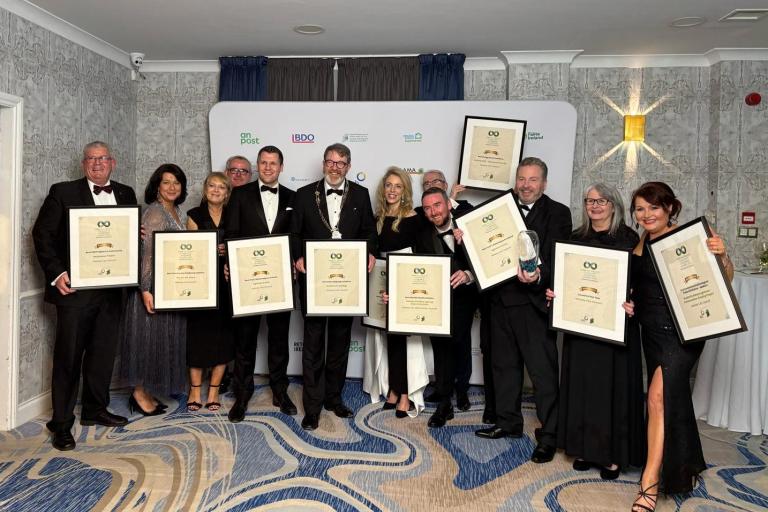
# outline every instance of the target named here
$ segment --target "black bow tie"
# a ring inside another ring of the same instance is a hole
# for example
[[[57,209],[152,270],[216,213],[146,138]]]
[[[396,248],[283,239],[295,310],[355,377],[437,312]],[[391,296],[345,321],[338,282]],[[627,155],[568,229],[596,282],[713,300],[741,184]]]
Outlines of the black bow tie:
[[[453,237],[454,237],[453,231],[451,230],[449,230],[439,234],[439,236],[444,237],[448,237],[446,236]]]
[[[93,187],[93,192],[95,195],[99,195],[102,191],[108,194],[112,193],[113,189],[111,185],[100,186],[94,184]]]
[[[337,189],[331,188],[327,190],[326,195],[329,196],[332,194],[336,194],[340,196],[344,195],[343,194],[343,192],[341,189]]]
[[[273,194],[277,194],[278,190],[277,188],[273,188],[266,185],[261,185],[260,189],[262,193],[263,192],[267,191],[273,193]]]
[[[524,210],[529,211],[531,210],[531,206],[520,203],[520,208]]]

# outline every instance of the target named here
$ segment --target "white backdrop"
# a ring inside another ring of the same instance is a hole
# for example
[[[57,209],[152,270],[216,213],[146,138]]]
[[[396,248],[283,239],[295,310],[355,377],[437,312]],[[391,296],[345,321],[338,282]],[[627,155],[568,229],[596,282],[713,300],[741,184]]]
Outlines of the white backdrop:
[[[541,157],[550,168],[546,194],[568,206],[570,200],[577,111],[567,102],[539,101],[446,101],[439,102],[224,102],[214,105],[209,114],[211,161],[214,170],[223,170],[228,157],[239,154],[255,162],[259,149],[267,144],[279,147],[284,155],[284,170],[279,181],[294,190],[321,178],[323,151],[331,143],[342,142],[351,149],[352,156],[347,178],[367,187],[372,197],[379,181],[389,166],[396,165],[412,175],[415,204],[419,203],[421,192],[421,174],[430,169],[442,169],[450,184],[457,180],[464,119],[465,115],[527,120],[527,132],[522,155]],[[365,331],[355,319],[348,368],[348,376],[362,377],[365,343]],[[293,312],[290,334],[292,347],[289,374],[301,374],[301,353],[302,324],[300,314]],[[482,369],[477,321],[473,327],[473,383],[482,383]],[[266,334],[262,325],[257,356],[256,373],[266,373]],[[475,204],[490,198],[494,193],[468,189],[461,197]],[[431,368],[431,352],[427,343],[428,363]]]

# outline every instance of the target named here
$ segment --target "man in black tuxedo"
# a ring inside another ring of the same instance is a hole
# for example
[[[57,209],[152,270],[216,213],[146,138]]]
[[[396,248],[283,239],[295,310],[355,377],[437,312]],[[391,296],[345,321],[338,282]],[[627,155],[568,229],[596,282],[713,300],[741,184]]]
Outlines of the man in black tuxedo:
[[[548,331],[545,290],[550,281],[553,241],[569,239],[572,229],[570,208],[544,195],[547,182],[547,165],[535,156],[522,159],[517,169],[515,186],[512,192],[525,219],[526,226],[537,233],[540,243],[540,264],[532,274],[520,269],[516,278],[494,289],[490,299],[492,322],[491,328],[492,364],[496,395],[496,408],[497,420],[494,426],[476,431],[476,435],[484,438],[521,437],[523,429],[521,402],[524,372],[523,365],[527,367],[533,383],[537,415],[542,427],[536,429],[537,445],[531,457],[532,462],[542,463],[551,461],[556,450],[556,441],[558,390],[558,359],[555,331]]]
[[[283,169],[283,154],[276,146],[264,146],[259,152],[257,158],[258,180],[233,189],[232,196],[226,208],[225,237],[231,238],[261,236],[273,234],[290,234],[295,192],[279,184],[279,176]],[[262,316],[233,319],[235,334],[235,355],[233,375],[233,390],[235,394],[235,401],[227,416],[231,422],[236,423],[244,419],[247,404],[254,392],[253,376],[257,346],[257,337]],[[270,383],[274,403],[284,414],[295,415],[298,410],[287,394],[288,385],[287,368],[289,360],[289,342],[288,338],[291,312],[283,312],[265,315],[268,329],[268,363]]]
[[[107,144],[96,140],[86,145],[83,151],[82,168],[86,177],[77,180],[53,184],[42,206],[32,232],[38,259],[49,285],[45,289],[44,300],[55,305],[57,312],[57,327],[53,358],[52,389],[53,416],[46,426],[53,434],[53,446],[60,450],[72,450],[76,445],[71,430],[75,419],[73,411],[76,403],[81,372],[83,381],[81,425],[121,426],[127,424],[127,419],[108,412],[109,390],[117,345],[115,327],[119,322],[123,306],[123,290],[114,288],[77,290],[70,288],[68,244],[68,207],[79,206],[137,205],[135,192],[129,187],[110,180],[115,161]]]
[[[368,273],[374,268],[377,239],[376,227],[367,189],[346,179],[351,163],[350,149],[339,142],[326,148],[323,161],[323,180],[301,187],[296,194],[292,231],[294,235],[295,254],[303,254],[303,241],[315,239],[363,239],[368,241]],[[308,317],[305,313],[303,351],[303,403],[305,411],[302,427],[307,430],[317,429],[322,407],[333,412],[339,417],[351,417],[354,413],[342,402],[341,393],[346,375],[352,321],[352,317]],[[306,281],[304,259],[302,255],[296,261],[296,268],[300,275],[302,297],[306,297]],[[327,350],[325,333],[327,328]]]
[[[457,409],[464,411],[470,410],[470,403],[467,392],[469,387],[469,382],[472,372],[472,363],[471,344],[457,348],[455,352],[456,359],[455,364],[455,388]],[[430,169],[422,175],[422,190],[424,191],[435,188],[448,192],[448,183],[443,172],[437,169]],[[453,216],[458,216],[474,208],[468,201],[453,198],[465,188],[461,185],[454,184],[448,197],[448,205]],[[443,399],[438,392],[434,392],[425,396],[425,401],[440,403]],[[431,222],[426,216],[422,205],[414,209],[424,219],[426,226],[431,227]]]
[[[230,178],[233,189],[243,186],[249,183],[251,179],[252,169],[250,161],[246,157],[239,155],[235,155],[228,159],[225,165],[225,173]]]
[[[427,422],[429,426],[435,428],[441,427],[454,416],[452,401],[456,378],[456,373],[461,367],[461,354],[471,352],[471,331],[473,316],[478,304],[478,291],[465,254],[459,248],[454,238],[452,213],[450,199],[443,189],[434,187],[425,191],[422,196],[422,207],[429,223],[418,238],[414,251],[418,253],[451,255],[451,279],[452,292],[451,337],[431,337],[434,359],[435,387],[440,400],[436,411]],[[457,402],[460,395],[457,390]]]

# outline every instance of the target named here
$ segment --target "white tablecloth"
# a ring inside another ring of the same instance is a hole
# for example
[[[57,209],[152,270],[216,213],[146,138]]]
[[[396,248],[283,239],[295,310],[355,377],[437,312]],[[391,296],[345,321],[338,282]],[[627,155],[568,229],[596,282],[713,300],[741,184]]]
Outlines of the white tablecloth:
[[[754,435],[768,434],[768,276],[737,273],[732,284],[748,328],[747,332],[707,341],[698,365],[693,393],[693,402],[696,416],[711,425],[739,432],[748,432]]]

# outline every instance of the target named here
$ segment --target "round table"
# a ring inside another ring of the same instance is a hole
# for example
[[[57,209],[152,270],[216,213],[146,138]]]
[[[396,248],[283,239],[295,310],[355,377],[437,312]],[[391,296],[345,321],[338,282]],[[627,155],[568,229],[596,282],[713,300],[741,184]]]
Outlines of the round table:
[[[696,416],[711,425],[739,432],[748,432],[754,435],[768,434],[768,274],[749,274],[738,272],[734,275],[733,288],[749,331],[707,341],[698,365],[693,392],[693,402]]]

